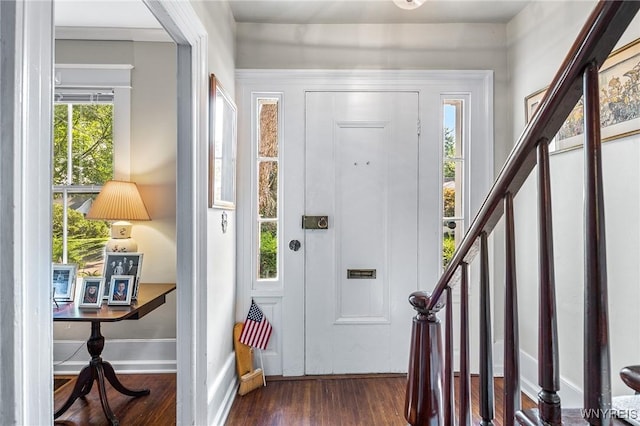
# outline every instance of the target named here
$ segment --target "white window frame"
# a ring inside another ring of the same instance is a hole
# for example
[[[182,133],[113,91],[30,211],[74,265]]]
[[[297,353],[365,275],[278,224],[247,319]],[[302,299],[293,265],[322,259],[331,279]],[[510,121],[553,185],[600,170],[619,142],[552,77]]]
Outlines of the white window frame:
[[[130,85],[132,65],[56,65],[54,74],[56,91],[82,92],[91,91],[113,91],[113,97],[113,152],[113,178],[120,180],[130,180],[130,141],[131,83]],[[63,264],[68,262],[68,238],[67,219],[68,194],[73,193],[99,193],[102,187],[98,185],[75,185],[72,181],[70,184],[60,185],[54,185],[53,192],[62,194],[64,207],[63,214]],[[69,105],[79,105],[83,102],[70,102]],[[68,165],[67,175],[71,172]]]
[[[114,94],[113,107],[113,127],[114,179],[121,180],[130,180],[130,157],[131,109],[131,75],[132,65],[124,64],[55,64],[55,89],[98,89],[113,90]]]
[[[448,160],[461,165],[461,177],[456,174],[455,183],[460,186],[460,194],[456,190],[456,208],[461,214],[456,214],[452,217],[442,217],[443,226],[441,230],[440,242],[441,246],[440,252],[441,258],[441,271],[445,269],[442,265],[442,260],[444,233],[444,224],[445,220],[456,222],[456,248],[464,235],[469,225],[470,218],[469,197],[470,155],[471,150],[470,143],[470,121],[471,117],[470,108],[470,95],[466,93],[442,93],[440,97],[440,126],[442,138],[440,150],[442,150],[440,170],[441,188],[441,193],[440,200],[444,208],[444,166],[445,162],[444,141],[444,132],[445,126],[444,111],[444,107],[448,101],[460,101],[462,105],[460,109],[460,113],[461,117],[456,116],[455,128],[453,130],[455,135],[459,135],[461,139],[456,145],[456,155]]]
[[[252,217],[254,218],[253,233],[257,238],[254,242],[252,250],[252,286],[254,290],[267,290],[282,289],[282,259],[283,242],[281,209],[283,200],[283,183],[281,179],[283,136],[282,118],[283,110],[283,94],[278,92],[253,92],[251,99],[252,147],[253,169],[255,174],[252,178],[253,183],[252,188]],[[278,166],[277,215],[275,220],[261,220],[258,211],[258,195],[257,191],[259,175],[258,165],[263,160],[269,161],[276,157],[260,157],[258,143],[259,131],[259,118],[257,106],[260,99],[274,99],[277,103],[278,153],[277,162]],[[275,278],[259,278],[260,240],[260,225],[266,222],[275,222],[277,226],[277,240],[278,244],[276,265],[277,263],[277,274]]]

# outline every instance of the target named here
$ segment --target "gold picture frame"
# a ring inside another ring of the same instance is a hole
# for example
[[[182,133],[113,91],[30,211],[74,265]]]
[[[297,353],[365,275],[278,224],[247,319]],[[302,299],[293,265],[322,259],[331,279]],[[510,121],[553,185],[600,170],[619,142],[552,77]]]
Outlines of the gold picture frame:
[[[599,70],[601,138],[603,142],[622,138],[640,133],[640,38],[612,52]],[[569,149],[582,145],[583,123],[583,99],[581,98],[550,144],[550,151],[556,151]],[[548,89],[548,87],[531,94],[525,98],[525,119],[528,124]]]

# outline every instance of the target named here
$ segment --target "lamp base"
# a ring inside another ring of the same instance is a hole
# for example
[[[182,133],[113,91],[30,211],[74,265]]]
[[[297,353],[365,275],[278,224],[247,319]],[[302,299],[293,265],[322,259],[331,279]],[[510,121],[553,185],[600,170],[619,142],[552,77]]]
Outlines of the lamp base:
[[[112,238],[107,241],[105,248],[105,252],[136,252],[138,247],[137,242],[132,238]]]

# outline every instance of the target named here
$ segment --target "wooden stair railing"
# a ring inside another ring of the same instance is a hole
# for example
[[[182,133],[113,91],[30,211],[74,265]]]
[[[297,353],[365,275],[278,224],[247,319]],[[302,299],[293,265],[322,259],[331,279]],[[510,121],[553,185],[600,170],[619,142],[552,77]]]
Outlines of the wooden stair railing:
[[[511,426],[517,421],[523,425],[585,423],[608,426],[612,419],[598,416],[583,419],[574,412],[564,416],[559,395],[559,372],[552,228],[548,145],[583,94],[585,113],[584,153],[585,157],[584,192],[585,243],[584,376],[584,413],[606,413],[611,407],[611,387],[608,333],[607,286],[600,136],[598,70],[640,8],[640,1],[609,1],[601,0],[588,19],[552,82],[538,109],[509,156],[479,211],[433,291],[411,293],[409,301],[417,313],[413,321],[404,418],[412,425],[455,425],[453,378],[453,345],[451,288],[458,280],[461,286],[460,381],[458,424],[471,425],[469,350],[468,268],[476,253],[480,251],[480,334],[480,413],[482,425],[493,425],[494,411],[487,237],[501,218],[505,215],[505,282],[504,425]],[[538,167],[539,289],[539,338],[538,409],[524,412],[520,409],[519,355],[513,199],[537,163]],[[446,308],[445,352],[443,357],[440,324],[437,313]]]

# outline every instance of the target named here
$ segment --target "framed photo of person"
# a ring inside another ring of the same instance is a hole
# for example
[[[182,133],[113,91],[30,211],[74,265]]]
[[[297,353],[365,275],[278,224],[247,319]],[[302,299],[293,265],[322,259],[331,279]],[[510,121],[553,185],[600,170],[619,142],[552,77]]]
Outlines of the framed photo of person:
[[[111,252],[106,252],[103,273],[106,283],[103,295],[104,299],[108,299],[112,290],[110,286],[112,282],[111,278],[115,275],[134,276],[133,284],[137,286],[141,272],[143,256],[143,253]],[[135,291],[131,294],[135,295]]]
[[[103,277],[83,277],[83,279],[80,290],[80,294],[78,302],[78,308],[87,308],[100,309],[103,300],[104,288],[104,283],[105,281]]]
[[[108,305],[130,305],[134,288],[135,277],[122,275],[111,275],[110,288],[108,301]]]
[[[77,268],[75,264],[53,264],[52,273],[52,278],[53,296],[54,300],[63,301],[73,301],[76,278],[76,272]]]

